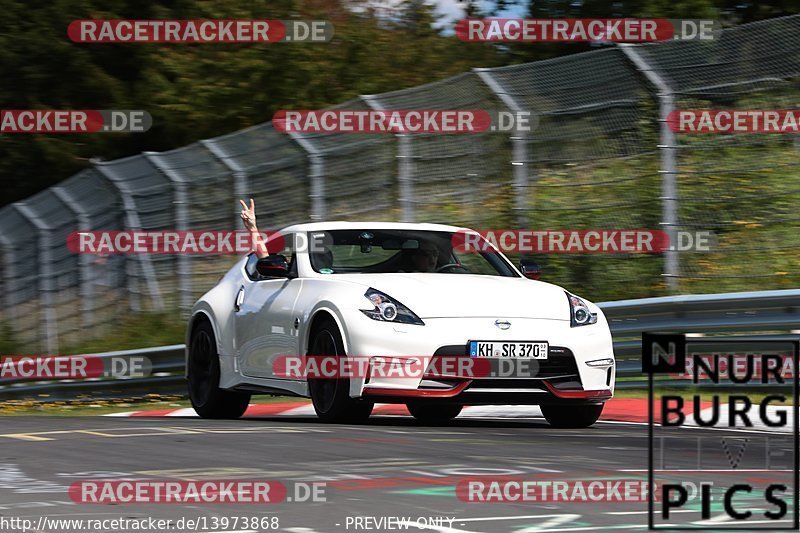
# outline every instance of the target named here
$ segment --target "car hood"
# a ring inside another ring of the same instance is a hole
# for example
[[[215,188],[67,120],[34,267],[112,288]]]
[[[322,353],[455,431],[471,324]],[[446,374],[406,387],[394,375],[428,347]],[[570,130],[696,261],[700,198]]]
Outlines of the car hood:
[[[519,317],[570,320],[569,304],[563,288],[551,284],[520,278],[463,274],[449,274],[425,273],[399,274],[346,274],[335,276],[340,280],[354,282],[367,288],[372,287],[399,301],[421,318],[464,317]]]

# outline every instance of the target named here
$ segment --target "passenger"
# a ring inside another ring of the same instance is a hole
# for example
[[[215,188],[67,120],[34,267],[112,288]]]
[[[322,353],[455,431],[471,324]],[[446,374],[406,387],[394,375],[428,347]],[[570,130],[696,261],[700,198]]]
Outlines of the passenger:
[[[270,255],[266,245],[263,241],[257,226],[256,219],[254,201],[251,197],[249,207],[243,200],[239,200],[242,207],[241,215],[245,228],[250,232],[251,236],[253,249],[260,260]]]

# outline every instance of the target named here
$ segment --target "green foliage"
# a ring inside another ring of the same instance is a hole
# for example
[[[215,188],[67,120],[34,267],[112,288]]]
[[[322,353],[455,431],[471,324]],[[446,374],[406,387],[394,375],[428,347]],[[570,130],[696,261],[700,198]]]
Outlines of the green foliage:
[[[732,26],[769,18],[797,14],[798,6],[796,0],[775,0],[753,1],[727,0],[535,0],[519,0],[515,2],[492,2],[491,5],[512,3],[517,5],[517,11],[522,10],[526,16],[534,18],[622,18],[627,17],[681,19],[710,19],[719,21],[725,27]],[[536,43],[535,45],[527,44],[512,44],[504,46],[509,62],[516,63],[533,61],[571,53],[583,52],[598,47],[589,43]],[[495,11],[494,7],[488,11]]]
[[[60,0],[51,2],[16,0],[2,0],[4,16],[0,21],[0,62],[4,70],[0,82],[0,109],[145,109],[153,116],[153,129],[143,134],[44,135],[0,135],[0,197],[3,203],[19,200],[58,182],[87,166],[90,156],[112,159],[148,150],[172,149],[269,120],[278,109],[315,109],[339,103],[361,94],[373,94],[418,85],[457,74],[476,66],[496,66],[500,61],[497,51],[487,47],[475,47],[434,30],[434,9],[422,1],[404,1],[391,17],[381,16],[366,1],[322,0],[271,0],[268,4],[237,0],[180,0]],[[67,39],[66,28],[71,21],[85,18],[112,19],[324,19],[336,26],[333,42],[317,44],[76,44]]]
[[[584,43],[545,43],[517,45],[460,42],[437,17],[431,4],[423,0],[402,0],[391,11],[377,9],[374,0],[272,0],[266,3],[231,0],[0,0],[4,16],[0,20],[0,63],[4,68],[0,83],[0,109],[146,109],[154,118],[153,128],[145,134],[47,135],[0,135],[0,203],[4,204],[27,197],[87,167],[89,158],[98,156],[108,160],[150,150],[167,150],[269,120],[277,109],[312,109],[340,103],[361,94],[375,94],[423,84],[474,68],[529,61],[589,50],[591,46]],[[85,19],[209,19],[218,18],[327,19],[335,25],[335,38],[328,44],[76,44],[68,40],[65,29],[72,20]],[[626,17],[721,18],[727,25],[792,13],[792,0],[772,0],[765,2],[735,2],[731,0],[639,0],[586,2],[571,0],[496,0],[487,4],[470,0],[463,5],[472,16],[525,13],[537,17]]]
[[[110,351],[160,346],[183,343],[186,325],[186,321],[178,310],[173,310],[168,312],[131,314],[126,315],[120,320],[105,327],[95,334],[78,343],[62,347],[60,352],[68,355],[98,353]]]
[[[6,322],[0,322],[0,354],[16,354],[20,349],[20,343],[15,337],[13,329],[10,323]]]

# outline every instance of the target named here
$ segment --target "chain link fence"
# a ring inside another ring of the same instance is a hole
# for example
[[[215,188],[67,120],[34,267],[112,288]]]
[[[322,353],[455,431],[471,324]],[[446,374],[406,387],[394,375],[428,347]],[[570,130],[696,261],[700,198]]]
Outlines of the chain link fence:
[[[800,181],[798,177],[798,139],[796,135],[700,135],[680,134],[670,143],[676,159],[675,190],[677,216],[674,223],[680,231],[710,230],[715,233],[716,243],[711,253],[686,252],[681,254],[678,272],[680,290],[684,292],[716,292],[763,287],[773,289],[797,287],[800,280],[797,269],[800,247],[798,205],[800,198]],[[661,75],[677,109],[798,109],[800,105],[800,17],[789,17],[758,22],[727,30],[719,40],[692,43],[688,47],[676,42],[638,47],[646,63]]]
[[[66,248],[67,235],[74,230],[230,230],[240,228],[238,198],[254,197],[262,230],[313,220],[394,220],[448,223],[482,229],[665,229],[674,239],[680,231],[713,231],[715,241],[710,251],[674,251],[661,254],[536,254],[545,278],[598,301],[672,294],[797,287],[800,279],[796,266],[800,244],[798,137],[790,135],[718,134],[673,134],[665,124],[670,111],[684,109],[797,109],[800,102],[800,15],[729,28],[714,40],[615,46],[544,61],[475,71],[418,87],[350,100],[331,109],[432,109],[531,112],[538,126],[528,133],[430,134],[285,134],[266,123],[165,153],[148,153],[114,161],[93,161],[92,167],[35,196],[0,209],[0,286],[3,296],[0,331],[5,349],[58,351],[90,335],[101,334],[129,312],[186,310],[236,258],[228,256],[170,255],[75,255]]]

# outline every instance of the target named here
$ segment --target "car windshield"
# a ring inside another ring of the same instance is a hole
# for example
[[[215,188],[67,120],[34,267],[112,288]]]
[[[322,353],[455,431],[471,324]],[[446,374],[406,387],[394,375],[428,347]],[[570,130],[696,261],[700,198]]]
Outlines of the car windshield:
[[[464,251],[464,246],[458,246],[459,239],[464,234],[442,231],[432,231],[381,229],[348,229],[308,233],[309,253],[312,267],[316,272],[325,274],[366,273],[418,273],[471,274],[510,277],[518,276],[505,259],[495,251]]]

